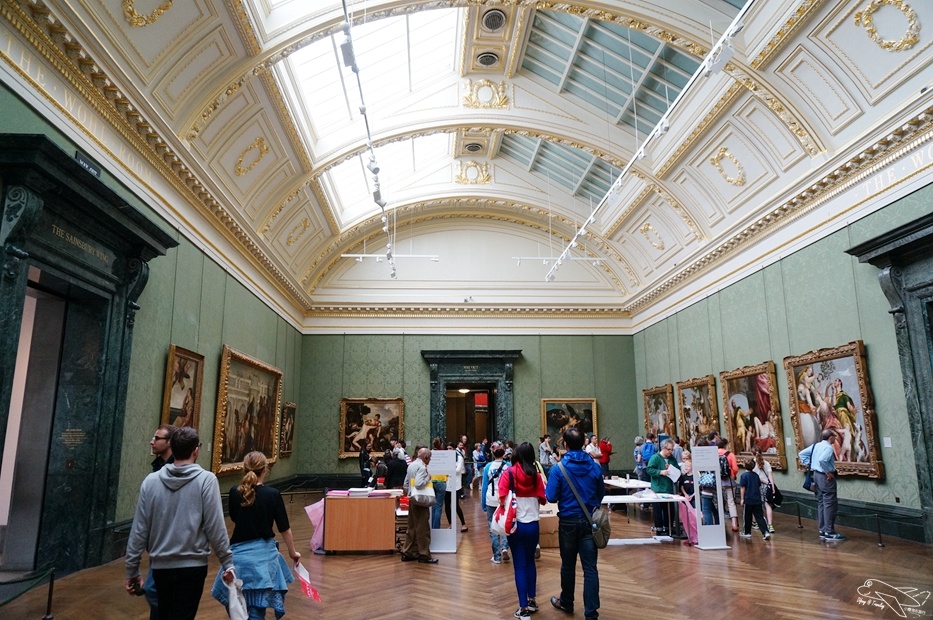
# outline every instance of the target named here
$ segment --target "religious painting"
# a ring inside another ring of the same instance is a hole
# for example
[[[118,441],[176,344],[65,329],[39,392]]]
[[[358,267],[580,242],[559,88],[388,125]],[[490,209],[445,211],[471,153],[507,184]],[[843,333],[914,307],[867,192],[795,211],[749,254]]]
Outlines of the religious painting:
[[[775,469],[785,470],[787,466],[781,415],[777,391],[777,383],[774,362],[767,361],[760,364],[720,373],[720,384],[723,398],[725,427],[731,448],[739,463],[754,456],[753,451],[756,447],[761,450],[763,458]]]
[[[643,390],[645,425],[646,434],[653,433],[656,437],[663,434],[671,437],[675,436],[675,411],[673,401],[673,387],[670,383],[665,385]]]
[[[391,447],[390,440],[394,437],[404,439],[404,400],[400,398],[342,398],[340,402],[339,442],[340,448],[338,458],[356,458],[368,442],[372,443],[371,455],[381,455]]]
[[[279,438],[282,382],[282,372],[277,368],[224,345],[222,355],[212,458],[212,471],[218,475],[242,471],[244,456],[252,451],[261,451],[272,464],[277,460]]]
[[[706,376],[676,383],[679,405],[679,426],[685,445],[694,446],[700,437],[707,436],[709,432],[714,430],[719,432],[719,420],[714,375],[710,374]]]
[[[802,355],[785,357],[783,361],[790,395],[791,418],[799,451],[819,441],[822,430],[829,429],[835,434],[836,469],[839,475],[858,475],[881,479],[884,473],[877,441],[876,420],[867,372],[865,348],[862,341],[854,341],[845,345],[810,352]],[[798,469],[805,470],[798,457]]]
[[[187,426],[197,429],[200,415],[204,360],[202,355],[172,344],[168,353],[162,410],[161,423],[181,427]]]
[[[288,402],[283,405],[281,424],[279,451],[279,455],[283,457],[291,455],[293,450],[295,420],[297,404]]]
[[[574,398],[576,399],[542,399],[541,403],[542,425],[542,434],[549,434],[553,440],[559,441],[564,431],[571,427],[577,427],[585,434],[593,433],[598,436],[596,400],[592,399]]]

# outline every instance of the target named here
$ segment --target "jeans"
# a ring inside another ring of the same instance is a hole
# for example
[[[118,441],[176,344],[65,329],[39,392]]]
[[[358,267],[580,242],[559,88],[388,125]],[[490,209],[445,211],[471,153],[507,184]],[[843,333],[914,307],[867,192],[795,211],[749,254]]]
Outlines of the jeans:
[[[158,593],[159,603],[158,607],[160,620],[195,620],[208,570],[207,565],[203,566],[152,570],[153,576]]]
[[[514,567],[515,581],[520,609],[528,606],[528,598],[536,598],[536,579],[537,575],[534,554],[539,541],[539,521],[534,521],[529,523],[518,523],[515,532],[508,537]]]
[[[150,607],[150,620],[158,620],[158,595],[156,589],[151,567],[143,586],[145,593],[145,597]]]
[[[561,560],[560,576],[561,580],[560,602],[567,609],[573,609],[576,568],[576,559],[579,554],[584,576],[583,585],[584,617],[588,620],[596,620],[599,616],[599,580],[597,568],[597,550],[592,534],[592,528],[586,516],[559,517],[559,544]]]
[[[701,509],[703,516],[703,525],[718,525],[718,512],[715,507],[713,495],[703,495],[701,492]]]
[[[813,470],[816,493],[818,520],[818,531],[830,534],[836,533],[834,525],[836,519],[838,506],[837,493],[837,485],[835,477],[830,481],[825,473]]]
[[[501,560],[501,551],[509,549],[509,542],[507,537],[497,535],[490,530],[489,534],[493,553],[493,558],[497,560]],[[487,525],[491,524],[492,518],[496,509],[495,507],[485,506],[485,509],[487,517]]]
[[[431,507],[431,529],[440,529],[441,523],[441,516],[444,506],[447,494],[447,482],[442,482],[434,481],[433,486],[436,497],[436,501],[435,505]]]

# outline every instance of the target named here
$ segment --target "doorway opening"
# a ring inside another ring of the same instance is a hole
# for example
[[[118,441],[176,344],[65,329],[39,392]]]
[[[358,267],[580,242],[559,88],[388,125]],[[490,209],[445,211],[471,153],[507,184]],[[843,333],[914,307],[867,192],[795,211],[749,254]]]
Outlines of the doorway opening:
[[[495,413],[496,385],[492,383],[448,383],[446,393],[446,438],[453,442],[465,435],[468,441],[466,448],[468,452],[473,450],[473,444],[481,442],[483,438],[493,439],[495,428]]]

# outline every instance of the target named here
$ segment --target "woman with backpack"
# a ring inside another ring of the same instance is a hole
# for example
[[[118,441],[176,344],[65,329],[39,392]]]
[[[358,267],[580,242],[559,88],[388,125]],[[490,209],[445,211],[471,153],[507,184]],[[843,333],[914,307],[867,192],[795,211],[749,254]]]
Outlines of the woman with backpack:
[[[491,524],[492,518],[499,503],[497,492],[499,479],[502,474],[507,470],[509,463],[504,460],[505,446],[496,440],[491,447],[491,454],[494,459],[485,466],[482,477],[482,495],[487,516],[487,524]],[[509,560],[509,545],[507,537],[493,533],[490,529],[490,538],[493,554],[491,562],[498,565],[504,560]]]
[[[729,515],[732,522],[732,531],[736,533],[739,529],[735,496],[735,486],[734,482],[739,470],[735,456],[727,448],[729,442],[726,438],[720,437],[717,441],[718,452],[720,463],[720,476],[722,483],[723,500],[728,507]]]
[[[544,481],[536,466],[535,449],[530,442],[523,442],[514,450],[512,466],[498,478],[498,498],[500,505],[504,503],[511,490],[516,500],[516,530],[507,536],[512,555],[519,608],[513,615],[520,620],[530,620],[530,614],[537,612],[535,551],[539,541],[539,508],[546,503]]]

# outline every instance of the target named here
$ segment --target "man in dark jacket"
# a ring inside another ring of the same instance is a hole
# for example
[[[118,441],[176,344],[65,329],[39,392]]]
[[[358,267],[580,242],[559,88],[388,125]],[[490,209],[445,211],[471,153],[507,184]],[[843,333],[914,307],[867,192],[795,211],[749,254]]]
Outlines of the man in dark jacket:
[[[560,597],[551,597],[552,606],[567,613],[573,613],[576,564],[578,554],[584,572],[583,595],[585,618],[591,620],[598,619],[599,599],[599,580],[597,568],[597,549],[592,533],[590,522],[576,498],[568,483],[568,479],[572,482],[590,515],[601,503],[605,490],[599,464],[583,451],[584,438],[582,432],[575,426],[564,431],[563,441],[566,452],[561,458],[557,466],[553,467],[547,483],[546,494],[548,501],[558,503],[561,592]]]

